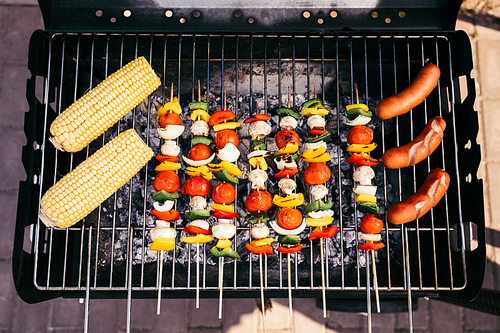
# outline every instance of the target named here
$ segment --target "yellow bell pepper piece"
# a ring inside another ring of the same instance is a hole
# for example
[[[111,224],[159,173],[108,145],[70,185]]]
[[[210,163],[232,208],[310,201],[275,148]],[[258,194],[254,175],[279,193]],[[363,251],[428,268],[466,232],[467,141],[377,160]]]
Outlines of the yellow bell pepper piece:
[[[292,143],[294,144],[287,143],[286,146],[280,149],[274,153],[275,156],[279,156],[287,154],[292,154],[298,151],[299,146],[298,143]]]
[[[346,108],[347,111],[352,110],[350,109],[360,108],[365,111],[369,111],[369,107],[365,104],[353,104],[351,105],[347,105]]]
[[[363,202],[376,203],[377,199],[376,196],[375,196],[368,194],[361,193],[356,195],[356,202]]]
[[[170,111],[175,113],[179,115],[180,114],[182,113],[182,108],[180,105],[177,97],[174,97],[171,101],[164,104],[158,109],[157,115],[158,117]]]
[[[329,154],[324,146],[320,146],[322,147],[312,150],[314,149],[307,149],[303,154],[301,158],[307,163],[326,162],[331,160],[331,158]]]
[[[197,109],[192,111],[190,116],[191,120],[195,121],[200,119],[208,123],[209,121],[210,116],[207,111],[206,111],[202,109]]]
[[[186,173],[190,176],[192,177],[197,176],[201,176],[206,179],[210,181],[213,177],[213,175],[208,166],[204,165],[203,166],[195,167],[187,167],[186,169]]]
[[[169,251],[174,249],[175,245],[175,239],[173,238],[158,237],[150,246],[150,250],[159,251]]]
[[[249,159],[249,164],[254,168],[259,168],[265,171],[268,169],[268,165],[264,157],[262,156],[256,156],[258,157],[253,157]]]
[[[201,234],[196,234],[198,235],[190,236],[186,236],[182,237],[181,241],[187,243],[206,243],[214,240],[213,236]]]
[[[213,126],[214,131],[218,132],[217,131],[225,129],[233,129],[237,128],[241,126],[241,123],[237,122],[227,122],[225,123],[221,123]]]
[[[242,176],[242,172],[238,167],[237,165],[225,160],[218,164],[208,164],[208,168],[213,172],[221,171],[222,169],[226,169],[226,170],[230,175],[237,176]]]
[[[155,168],[155,171],[159,171],[158,172],[162,171],[166,171],[170,170],[171,171],[178,170],[181,168],[181,164],[176,162],[164,161]]]
[[[373,142],[373,143],[367,145],[365,144],[352,144],[347,147],[347,151],[350,152],[370,152],[374,150],[377,146],[377,144]]]
[[[326,215],[324,217],[320,218],[316,218],[308,217],[306,221],[306,223],[308,226],[317,227],[326,226],[333,222],[334,218],[330,216]]]
[[[302,205],[304,202],[304,197],[302,193],[296,193],[285,197],[281,197],[277,195],[276,194],[273,198],[273,204],[280,207],[294,207]]]
[[[232,242],[228,239],[219,239],[216,245],[215,246],[220,249],[223,249],[231,246],[232,244]]]
[[[303,114],[308,117],[310,117],[313,115],[325,116],[326,115],[329,113],[329,110],[325,108],[320,108],[313,107],[309,108],[306,108],[301,110],[302,114]]]
[[[270,244],[274,242],[274,238],[269,237],[267,238],[252,240],[250,243],[251,246],[258,247]]]
[[[234,210],[234,205],[226,205],[222,204],[212,203],[211,206],[212,209],[217,210],[221,210],[227,212],[234,213],[235,209]]]

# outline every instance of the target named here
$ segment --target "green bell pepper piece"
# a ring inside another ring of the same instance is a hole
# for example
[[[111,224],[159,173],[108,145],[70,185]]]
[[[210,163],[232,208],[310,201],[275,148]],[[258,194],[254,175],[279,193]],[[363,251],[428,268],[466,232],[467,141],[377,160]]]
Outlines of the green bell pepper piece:
[[[190,111],[191,110],[201,109],[207,111],[209,106],[208,103],[199,101],[197,102],[193,102],[189,104]]]
[[[223,170],[214,173],[215,177],[219,180],[224,182],[228,182],[234,184],[239,184],[239,179],[229,174],[229,172],[225,169],[221,169]]]
[[[314,143],[322,141],[327,142],[329,142],[331,139],[331,134],[330,132],[326,132],[316,137],[307,137],[305,140],[305,142],[310,143]]]
[[[297,244],[301,242],[301,239],[299,235],[280,235],[278,239],[278,242],[281,244],[288,244],[293,245]]]
[[[176,192],[173,193],[167,192],[165,190],[161,190],[152,195],[153,200],[160,202],[163,202],[167,200],[174,200],[179,198],[179,194]]]
[[[238,252],[229,247],[222,249],[220,249],[215,246],[211,248],[210,251],[214,256],[221,257],[229,257],[235,259],[239,259],[239,255]]]
[[[207,145],[207,146],[211,144],[213,140],[207,137],[201,136],[195,136],[191,141],[191,145],[193,146],[200,143],[203,144]]]
[[[379,208],[377,204],[373,203],[361,203],[357,205],[357,210],[363,213],[368,214],[379,214]]]
[[[247,222],[252,224],[265,223],[269,220],[269,216],[268,216],[267,212],[253,212],[255,213],[248,214],[245,218]]]
[[[333,206],[333,202],[329,200],[325,202],[321,201],[323,200],[318,200],[308,204],[306,207],[306,212],[311,212],[321,210],[328,210],[332,208]]]
[[[198,219],[202,219],[204,220],[209,218],[210,216],[211,215],[209,210],[202,209],[198,209],[196,210],[192,210],[185,213],[186,214],[186,218],[192,221]]]
[[[362,115],[368,117],[372,117],[372,112],[370,111],[366,111],[361,108],[355,108],[348,111],[347,114],[348,119],[353,120],[359,116],[360,115]]]
[[[266,150],[267,146],[265,142],[260,140],[252,140],[251,142],[252,150],[256,151],[259,150]]]
[[[276,110],[276,111],[280,118],[281,117],[290,116],[296,119],[299,119],[301,116],[302,115],[298,112],[292,109],[288,108],[280,108]]]

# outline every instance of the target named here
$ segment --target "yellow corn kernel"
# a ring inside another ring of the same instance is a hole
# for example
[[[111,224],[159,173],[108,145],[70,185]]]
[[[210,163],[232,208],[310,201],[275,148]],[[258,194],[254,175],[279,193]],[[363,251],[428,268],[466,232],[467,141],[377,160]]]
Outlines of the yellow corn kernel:
[[[43,196],[40,204],[41,208],[39,216],[43,223],[49,227],[55,226],[65,228],[72,226],[90,213],[135,175],[153,156],[153,152],[133,129],[128,129],[109,142],[53,185]]]
[[[50,131],[53,137],[49,139],[58,150],[74,152],[80,151],[104,132],[158,88],[162,84],[160,80],[144,57],[139,57],[112,74],[90,91],[77,100],[58,116],[51,124]],[[112,86],[113,94],[105,92]],[[135,81],[132,86],[125,86],[131,81]]]

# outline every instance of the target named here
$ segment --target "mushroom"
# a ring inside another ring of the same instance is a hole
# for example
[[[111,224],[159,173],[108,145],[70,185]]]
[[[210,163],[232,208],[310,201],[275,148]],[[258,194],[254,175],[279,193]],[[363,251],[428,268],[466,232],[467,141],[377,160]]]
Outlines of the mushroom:
[[[286,116],[281,119],[279,124],[281,128],[285,129],[286,130],[292,130],[296,128],[297,126],[297,120],[294,118],[290,116]]]
[[[360,166],[354,171],[353,176],[354,181],[358,182],[361,185],[371,185],[371,181],[375,176],[375,174],[372,168],[368,166]]]
[[[189,204],[190,208],[195,209],[205,209],[207,206],[207,202],[205,198],[201,196],[193,196],[191,199]]]
[[[251,188],[254,190],[264,190],[265,188],[265,182],[267,181],[268,177],[267,173],[261,169],[254,169],[249,173],[248,178],[248,179],[252,184]]]
[[[313,201],[316,201],[321,199],[325,197],[328,193],[328,189],[323,185],[315,185],[311,187],[310,191]]]
[[[172,156],[176,156],[180,153],[181,149],[180,148],[177,144],[176,141],[170,140],[165,140],[161,147],[161,153],[164,155]]]
[[[219,223],[216,224],[212,226],[212,232],[213,236],[219,239],[228,239],[232,238],[235,234],[236,233],[236,229],[235,225],[231,223],[227,223],[222,221],[224,219],[219,219]]]
[[[324,128],[326,125],[326,121],[322,116],[316,115],[312,115],[314,116],[309,117],[307,121],[307,124],[311,129],[316,127],[319,128]]]
[[[166,238],[175,238],[176,236],[176,231],[175,229],[170,227],[170,223],[167,222],[162,220],[157,220],[156,222],[157,226],[155,228],[151,229],[150,234],[151,239],[154,241],[159,237]]]
[[[261,223],[254,225],[251,229],[251,236],[256,239],[263,239],[268,237],[269,235],[269,230],[268,226],[263,223]]]
[[[292,195],[297,186],[296,187],[296,183],[293,179],[287,178],[282,178],[278,183],[279,188],[286,194],[288,195]]]
[[[202,120],[196,120],[191,127],[191,131],[193,135],[198,136],[208,136],[210,129],[208,123]]]
[[[259,139],[266,136],[267,135],[271,132],[271,127],[267,122],[260,120],[258,121],[252,122],[249,126],[248,131],[249,135],[252,137],[252,140]]]

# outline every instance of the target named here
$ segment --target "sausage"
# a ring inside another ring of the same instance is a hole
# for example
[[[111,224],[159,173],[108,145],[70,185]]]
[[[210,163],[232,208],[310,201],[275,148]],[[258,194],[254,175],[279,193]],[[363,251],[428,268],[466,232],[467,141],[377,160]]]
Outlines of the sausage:
[[[429,95],[436,86],[440,75],[440,70],[436,65],[429,63],[424,66],[419,72],[416,77],[409,86],[397,94],[390,97],[386,98],[379,102],[375,109],[375,113],[380,119],[385,120],[400,115],[405,114],[418,105],[423,102],[425,98]]]
[[[411,142],[403,146],[389,149],[385,152],[380,160],[388,169],[396,169],[414,165],[431,155],[440,144],[444,135],[444,131],[446,127],[446,122],[440,117],[438,116],[428,121],[422,132]]]
[[[409,222],[419,218],[425,214],[439,202],[449,187],[450,177],[444,170],[437,168],[430,171],[423,184],[416,193],[412,195],[408,198],[402,201],[389,206],[387,213],[388,221],[394,224],[401,224]]]

